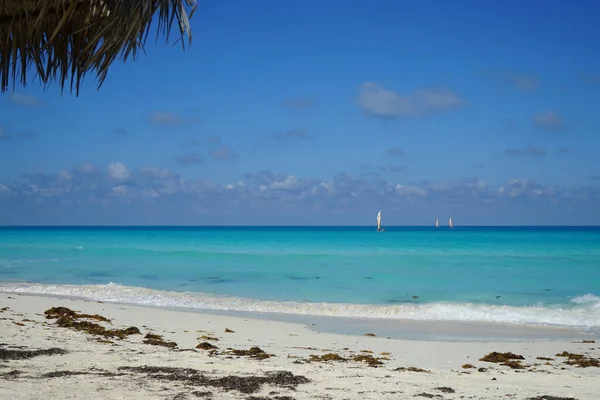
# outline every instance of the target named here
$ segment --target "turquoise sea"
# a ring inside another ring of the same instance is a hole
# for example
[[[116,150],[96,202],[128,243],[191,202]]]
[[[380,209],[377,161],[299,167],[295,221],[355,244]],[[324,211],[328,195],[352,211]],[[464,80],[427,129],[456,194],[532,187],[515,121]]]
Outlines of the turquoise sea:
[[[74,296],[97,300],[165,307],[252,312],[269,312],[310,315],[397,319],[491,322],[588,328],[600,328],[600,227],[457,227],[451,230],[446,227],[388,227],[381,234],[370,227],[6,227],[0,229],[0,291],[9,292]]]

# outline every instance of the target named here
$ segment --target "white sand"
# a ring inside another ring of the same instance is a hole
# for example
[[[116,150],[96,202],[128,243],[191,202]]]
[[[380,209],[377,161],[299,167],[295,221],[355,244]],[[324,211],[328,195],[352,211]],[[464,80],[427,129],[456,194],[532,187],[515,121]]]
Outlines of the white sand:
[[[600,399],[600,367],[581,368],[564,364],[565,359],[554,355],[564,351],[600,358],[600,344],[581,342],[453,342],[397,340],[374,337],[318,333],[298,324],[138,307],[78,300],[0,293],[0,308],[10,307],[0,313],[0,349],[23,345],[26,349],[62,348],[69,352],[64,355],[39,356],[23,360],[0,360],[0,399],[245,399],[255,396],[272,399],[282,396],[297,399],[408,399],[422,393],[434,395],[436,399],[525,399],[545,395],[595,400]],[[146,373],[118,370],[119,366],[144,366],[191,368],[201,371],[208,379],[232,375],[261,376],[270,371],[286,371],[307,377],[311,382],[297,385],[296,390],[268,384],[252,394],[217,387],[194,385],[148,377]],[[62,306],[87,314],[99,314],[111,319],[113,329],[137,326],[143,334],[114,340],[114,344],[97,342],[97,336],[55,326],[55,319],[45,319],[43,312],[52,306]],[[374,368],[360,362],[298,362],[311,356],[333,352],[349,358],[364,350],[372,351],[373,356],[382,357],[381,352],[390,353],[382,366]],[[521,353],[528,369],[518,370],[477,360],[491,351]],[[246,349],[256,346],[275,356],[264,361],[225,355],[227,348]],[[149,332],[162,335],[166,341],[176,341],[179,351],[142,343],[143,336]],[[194,349],[204,334],[220,339],[212,342],[221,354],[210,356],[207,351]],[[90,372],[97,373],[62,377],[42,377],[42,374],[55,371]],[[399,371],[393,369],[412,366],[426,369],[430,373]],[[466,363],[487,369],[486,373],[460,367]],[[101,371],[124,374],[119,376],[100,376]],[[451,387],[455,393],[443,393],[438,387]],[[549,365],[535,357],[553,357]],[[6,374],[15,370],[23,371],[19,374]],[[227,327],[235,333],[224,333]]]

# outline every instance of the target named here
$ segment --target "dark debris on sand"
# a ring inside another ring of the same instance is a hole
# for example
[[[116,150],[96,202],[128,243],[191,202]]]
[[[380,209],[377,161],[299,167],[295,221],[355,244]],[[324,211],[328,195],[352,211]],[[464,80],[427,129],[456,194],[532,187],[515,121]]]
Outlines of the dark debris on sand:
[[[438,394],[432,394],[424,392],[420,393],[413,396],[416,397],[432,398],[439,397],[437,398],[442,397],[442,396]]]
[[[494,363],[498,363],[501,365],[510,367],[512,369],[524,369],[528,366],[523,365],[520,361],[525,359],[522,355],[511,353],[513,352],[498,353],[500,352],[491,352],[480,359],[479,361]]]
[[[138,327],[131,327],[124,329],[108,329],[96,323],[88,321],[80,321],[80,319],[90,319],[98,321],[111,323],[109,319],[99,315],[81,314],[65,307],[52,307],[44,312],[47,319],[56,319],[56,325],[60,327],[72,329],[90,334],[99,335],[106,337],[113,337],[123,339],[129,335],[140,334]]]
[[[40,378],[58,378],[75,376],[84,375],[92,375],[104,377],[113,377],[126,375],[123,373],[116,373],[105,371],[74,371],[62,370],[60,371],[55,371],[43,374]]]
[[[263,350],[256,346],[249,349],[250,350],[234,349],[230,349],[228,354],[236,356],[243,356],[259,360],[263,360],[274,356],[267,353]]]
[[[166,347],[172,349],[176,348],[178,346],[176,342],[170,341],[165,341],[163,337],[160,335],[152,334],[148,333],[144,338],[143,343],[156,346]]]
[[[547,395],[543,395],[541,396],[529,398],[526,400],[577,400],[576,398],[568,397],[563,397]]]
[[[455,393],[455,390],[453,388],[449,387],[437,387],[433,389],[439,391],[440,391],[444,393]]]
[[[3,348],[0,351],[0,360],[4,361],[13,360],[20,360],[29,359],[35,357],[42,356],[63,355],[68,353],[65,349],[55,348],[36,350],[10,349]]]
[[[180,382],[189,385],[219,388],[227,391],[236,390],[245,394],[251,394],[260,390],[263,385],[272,385],[294,390],[300,384],[304,384],[310,382],[306,377],[295,375],[288,371],[280,371],[269,373],[263,376],[237,376],[233,375],[216,378],[207,377],[200,371],[194,369],[186,368],[144,366],[138,367],[125,366],[117,368],[120,371],[126,371],[145,374],[150,378],[166,381],[175,382]]]
[[[591,358],[581,354],[570,353],[566,351],[562,351],[564,352],[556,354],[557,357],[565,357],[568,359],[564,363],[569,365],[576,366],[583,368],[592,367],[600,367],[600,361],[597,359]]]
[[[24,371],[17,370],[13,370],[8,372],[0,374],[0,377],[7,379],[13,379],[19,377],[23,372]]]
[[[206,350],[214,350],[218,349],[218,347],[208,342],[201,342],[203,343],[199,343],[196,347],[197,349]]]
[[[410,372],[429,373],[430,373],[430,371],[417,367],[409,366],[411,367],[399,367],[393,370],[394,371],[398,371],[403,372],[407,371]]]

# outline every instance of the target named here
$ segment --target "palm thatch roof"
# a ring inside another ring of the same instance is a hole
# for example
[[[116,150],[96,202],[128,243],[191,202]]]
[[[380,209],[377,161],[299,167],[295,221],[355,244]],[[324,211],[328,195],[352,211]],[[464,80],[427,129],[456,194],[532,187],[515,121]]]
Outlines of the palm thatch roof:
[[[62,91],[67,86],[78,95],[82,78],[89,73],[95,73],[100,87],[106,78],[110,65],[118,58],[126,61],[130,55],[133,59],[146,41],[153,18],[157,17],[157,37],[162,34],[168,42],[173,22],[178,25],[179,39],[184,47],[186,38],[191,43],[191,32],[189,20],[196,8],[196,0],[0,0],[0,83],[1,93],[13,88],[18,80],[24,87],[31,78],[28,73],[33,71],[44,87],[53,82],[57,82]]]

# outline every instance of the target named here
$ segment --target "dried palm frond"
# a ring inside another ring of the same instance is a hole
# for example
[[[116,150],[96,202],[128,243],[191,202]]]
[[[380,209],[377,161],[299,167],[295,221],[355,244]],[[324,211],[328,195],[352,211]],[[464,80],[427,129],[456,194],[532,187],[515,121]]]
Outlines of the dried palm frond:
[[[196,9],[196,0],[0,0],[0,88],[3,93],[12,85],[14,89],[17,78],[24,87],[28,83],[28,70],[33,69],[44,86],[56,80],[62,92],[69,79],[71,91],[78,95],[82,78],[91,71],[96,73],[99,88],[106,78],[110,65],[119,57],[125,62],[130,55],[134,59],[146,41],[153,18],[158,14],[157,25],[157,37],[163,33],[168,41],[173,22],[178,24],[181,43],[184,47],[186,37],[191,43],[191,30],[189,20]]]

